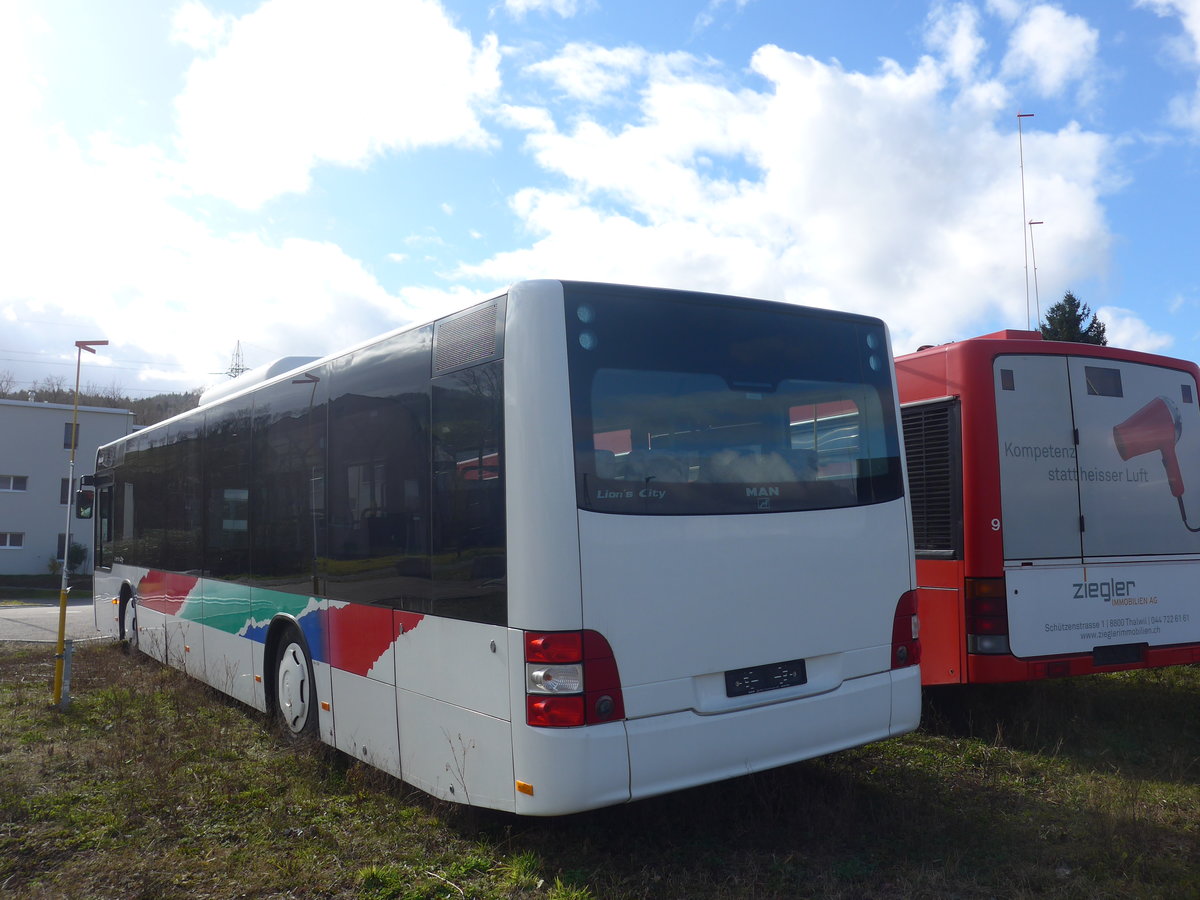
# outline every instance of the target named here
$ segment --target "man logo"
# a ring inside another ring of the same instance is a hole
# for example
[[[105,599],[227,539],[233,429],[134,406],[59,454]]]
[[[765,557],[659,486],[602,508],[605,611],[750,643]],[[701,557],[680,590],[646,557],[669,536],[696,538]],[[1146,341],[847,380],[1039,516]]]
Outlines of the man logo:
[[[753,486],[745,488],[747,497],[756,497],[763,498],[776,497],[780,496],[780,491],[779,487],[774,487]]]

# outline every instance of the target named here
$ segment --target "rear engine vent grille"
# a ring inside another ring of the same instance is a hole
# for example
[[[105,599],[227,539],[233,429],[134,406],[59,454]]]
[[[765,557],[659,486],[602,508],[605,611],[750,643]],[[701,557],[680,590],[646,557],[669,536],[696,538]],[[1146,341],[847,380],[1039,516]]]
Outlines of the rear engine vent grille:
[[[438,375],[454,370],[500,357],[500,306],[496,300],[487,304],[441,320],[436,325],[433,358],[433,374]]]
[[[916,551],[942,555],[956,551],[959,543],[961,508],[958,468],[952,448],[957,437],[956,408],[951,402],[919,405],[903,408],[901,412],[909,483],[909,494],[914,526]]]

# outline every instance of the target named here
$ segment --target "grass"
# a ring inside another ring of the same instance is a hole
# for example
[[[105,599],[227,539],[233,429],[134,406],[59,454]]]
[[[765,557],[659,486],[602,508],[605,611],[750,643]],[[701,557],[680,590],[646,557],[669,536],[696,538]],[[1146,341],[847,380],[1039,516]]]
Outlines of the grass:
[[[1200,666],[980,689],[929,691],[920,732],[790,767],[620,807],[551,820],[528,820],[441,804],[333,750],[293,746],[266,727],[261,716],[154,662],[105,643],[76,650],[69,711],[51,710],[52,651],[0,647],[0,895],[22,898],[80,897],[179,898],[192,897],[391,898],[546,898],[550,900],[605,900],[609,898],[976,897],[1148,898],[1200,896]]]

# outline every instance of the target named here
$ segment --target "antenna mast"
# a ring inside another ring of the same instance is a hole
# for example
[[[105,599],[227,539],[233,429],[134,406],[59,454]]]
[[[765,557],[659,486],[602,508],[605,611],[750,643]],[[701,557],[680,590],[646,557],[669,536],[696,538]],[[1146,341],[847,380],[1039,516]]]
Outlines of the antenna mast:
[[[1022,203],[1023,249],[1025,256],[1025,284],[1026,296],[1027,330],[1032,330],[1030,319],[1029,262],[1029,228],[1026,210],[1023,153],[1022,118],[1032,117],[1036,114],[1028,113],[1017,113],[1018,128],[1021,188]]]
[[[240,341],[236,342],[235,348],[230,366],[224,374],[231,378],[236,378],[248,370],[248,368],[244,363],[243,356],[240,345]]]
[[[1034,242],[1034,231],[1033,226],[1044,224],[1042,220],[1028,220],[1029,232],[1029,244],[1033,266],[1033,275],[1035,308],[1040,328],[1040,297],[1038,289],[1036,254],[1036,250]]]

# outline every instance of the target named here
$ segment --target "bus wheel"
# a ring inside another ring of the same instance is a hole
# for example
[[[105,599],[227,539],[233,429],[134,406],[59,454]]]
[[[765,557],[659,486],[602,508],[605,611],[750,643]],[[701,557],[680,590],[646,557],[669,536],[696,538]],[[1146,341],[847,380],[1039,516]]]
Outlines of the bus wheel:
[[[282,637],[276,664],[276,685],[275,698],[277,715],[289,733],[297,737],[316,735],[318,719],[314,672],[305,641],[297,628],[292,625]]]
[[[140,649],[140,641],[138,629],[136,598],[130,604],[130,622],[127,631],[128,645],[135,649]]]
[[[121,587],[118,597],[118,637],[124,642],[124,646],[136,649],[138,645],[136,596],[129,584],[125,583]]]

